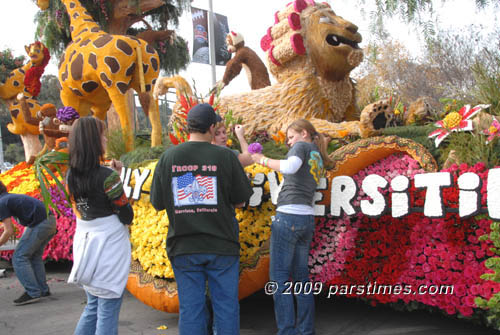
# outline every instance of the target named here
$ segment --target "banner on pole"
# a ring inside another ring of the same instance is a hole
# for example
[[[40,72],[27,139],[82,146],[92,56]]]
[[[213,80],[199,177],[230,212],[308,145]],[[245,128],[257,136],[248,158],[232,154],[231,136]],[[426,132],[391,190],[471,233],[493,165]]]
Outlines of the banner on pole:
[[[205,64],[210,64],[209,57],[210,59],[208,26],[208,11],[192,7],[191,8],[193,27],[193,54],[192,61]],[[216,59],[215,61],[216,65],[225,65],[229,60],[231,56],[227,50],[227,46],[225,40],[226,36],[229,32],[228,21],[226,16],[214,13],[214,44]]]

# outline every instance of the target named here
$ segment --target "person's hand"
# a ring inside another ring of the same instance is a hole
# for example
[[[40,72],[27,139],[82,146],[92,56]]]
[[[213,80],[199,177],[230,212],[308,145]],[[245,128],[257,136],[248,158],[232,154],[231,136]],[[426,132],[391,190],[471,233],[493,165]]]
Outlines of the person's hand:
[[[236,125],[234,130],[236,135],[238,138],[243,137],[244,137],[245,133],[245,130],[243,125]]]
[[[123,167],[123,163],[122,162],[118,160],[112,159],[110,166],[113,169],[118,172],[120,172]]]
[[[254,163],[256,163],[260,164],[260,159],[265,156],[261,153],[254,153],[256,154],[251,154],[252,159]]]

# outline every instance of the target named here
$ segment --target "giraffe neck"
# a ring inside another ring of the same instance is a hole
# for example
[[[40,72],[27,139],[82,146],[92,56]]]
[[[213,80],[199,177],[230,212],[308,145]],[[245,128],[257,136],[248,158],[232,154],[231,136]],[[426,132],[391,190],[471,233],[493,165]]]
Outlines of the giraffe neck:
[[[92,17],[85,8],[81,4],[79,0],[63,0],[63,4],[65,5],[67,11],[70,18],[70,28],[72,40],[75,42],[79,35],[85,32],[90,32],[94,33],[103,32],[98,24],[94,21]]]

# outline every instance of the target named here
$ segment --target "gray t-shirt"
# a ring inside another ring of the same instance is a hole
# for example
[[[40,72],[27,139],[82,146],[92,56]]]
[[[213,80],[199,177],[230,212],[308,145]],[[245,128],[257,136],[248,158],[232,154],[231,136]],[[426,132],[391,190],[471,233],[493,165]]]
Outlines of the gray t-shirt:
[[[278,196],[278,206],[297,204],[302,204],[312,206],[314,194],[319,180],[324,173],[323,162],[318,148],[315,143],[297,142],[293,146],[288,152],[287,157],[296,156],[301,159],[303,163],[297,172],[293,174],[283,174],[284,177],[283,186]]]

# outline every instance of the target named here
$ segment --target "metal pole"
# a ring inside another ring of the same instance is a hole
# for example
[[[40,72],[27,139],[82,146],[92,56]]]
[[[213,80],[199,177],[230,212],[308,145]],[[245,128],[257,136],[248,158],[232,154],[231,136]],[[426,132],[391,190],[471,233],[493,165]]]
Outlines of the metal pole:
[[[214,15],[213,11],[212,0],[209,0],[208,22],[209,40],[210,60],[212,76],[212,87],[214,87],[216,83],[216,63],[215,48],[214,25]]]
[[[0,172],[3,172],[4,168],[5,168],[4,163],[3,146],[2,136],[1,129],[1,125],[0,127]]]

